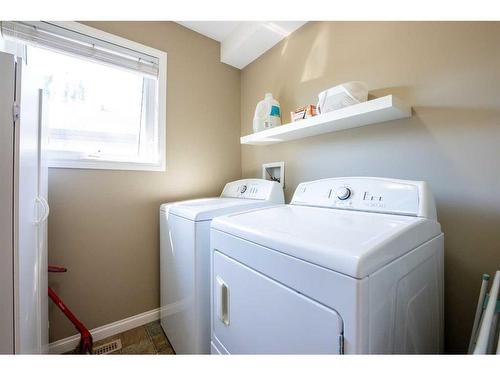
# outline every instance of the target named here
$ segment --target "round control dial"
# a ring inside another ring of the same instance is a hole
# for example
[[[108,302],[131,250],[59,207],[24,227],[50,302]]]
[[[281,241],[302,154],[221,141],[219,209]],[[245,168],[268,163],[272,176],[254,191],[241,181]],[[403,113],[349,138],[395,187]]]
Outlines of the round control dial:
[[[241,185],[240,192],[241,194],[245,193],[245,192],[247,189],[247,185],[243,185],[242,187]]]
[[[351,191],[349,188],[345,187],[342,187],[336,190],[337,198],[340,200],[344,200],[348,199],[351,195]]]

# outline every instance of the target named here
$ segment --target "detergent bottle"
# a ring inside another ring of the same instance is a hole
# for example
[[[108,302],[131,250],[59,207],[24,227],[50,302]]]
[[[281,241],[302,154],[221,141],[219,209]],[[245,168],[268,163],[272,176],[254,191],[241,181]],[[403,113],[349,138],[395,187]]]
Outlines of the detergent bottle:
[[[257,132],[271,128],[281,125],[281,114],[280,105],[278,101],[274,99],[271,93],[266,93],[264,99],[257,104],[254,116],[253,123],[253,128],[254,132]]]

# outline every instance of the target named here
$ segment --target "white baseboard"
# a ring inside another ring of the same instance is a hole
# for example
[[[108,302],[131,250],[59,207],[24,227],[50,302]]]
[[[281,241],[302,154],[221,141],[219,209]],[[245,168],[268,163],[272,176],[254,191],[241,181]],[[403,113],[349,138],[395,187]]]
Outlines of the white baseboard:
[[[91,333],[95,342],[120,333],[160,319],[160,309],[158,308],[153,310],[149,311],[118,321],[90,330]],[[61,354],[75,349],[80,339],[80,335],[78,334],[50,343],[49,346],[49,354]]]

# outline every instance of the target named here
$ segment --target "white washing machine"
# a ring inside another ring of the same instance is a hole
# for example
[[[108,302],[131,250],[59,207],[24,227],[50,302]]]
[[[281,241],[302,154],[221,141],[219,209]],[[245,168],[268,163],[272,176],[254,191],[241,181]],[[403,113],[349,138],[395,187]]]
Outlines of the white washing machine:
[[[160,205],[160,254],[161,324],[176,353],[181,354],[208,354],[210,350],[210,267],[210,222],[216,216],[284,203],[283,189],[279,183],[258,179],[245,179],[226,184],[221,196],[217,198],[198,199]]]
[[[354,177],[328,179],[302,183],[297,188],[290,204],[227,215],[213,220],[211,225],[212,315],[211,351],[215,354],[268,354],[441,353],[443,345],[443,235],[437,221],[434,199],[426,183],[422,182],[375,178]]]

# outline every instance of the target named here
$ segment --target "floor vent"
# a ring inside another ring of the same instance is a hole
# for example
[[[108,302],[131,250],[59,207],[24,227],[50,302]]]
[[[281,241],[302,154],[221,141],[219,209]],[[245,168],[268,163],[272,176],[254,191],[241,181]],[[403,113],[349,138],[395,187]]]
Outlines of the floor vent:
[[[119,350],[122,349],[121,339],[117,339],[110,342],[93,348],[93,354],[102,355],[111,353]]]

